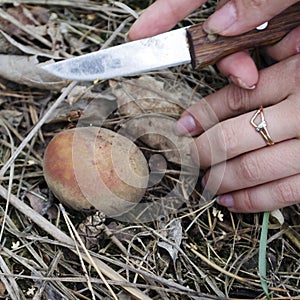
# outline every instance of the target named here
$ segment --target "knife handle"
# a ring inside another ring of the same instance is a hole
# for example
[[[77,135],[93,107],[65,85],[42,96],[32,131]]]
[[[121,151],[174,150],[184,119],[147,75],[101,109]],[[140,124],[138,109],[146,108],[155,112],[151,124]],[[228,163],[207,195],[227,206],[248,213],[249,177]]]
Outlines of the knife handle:
[[[252,48],[274,44],[280,40],[293,29],[300,25],[300,3],[294,4],[296,5],[291,6],[281,13],[270,20],[266,29],[260,30],[255,29],[240,35],[228,37],[229,36],[216,36],[212,38],[202,29],[202,25],[200,24],[192,26],[187,29],[187,33],[192,61],[193,68],[200,68],[215,63],[224,57],[235,52]]]

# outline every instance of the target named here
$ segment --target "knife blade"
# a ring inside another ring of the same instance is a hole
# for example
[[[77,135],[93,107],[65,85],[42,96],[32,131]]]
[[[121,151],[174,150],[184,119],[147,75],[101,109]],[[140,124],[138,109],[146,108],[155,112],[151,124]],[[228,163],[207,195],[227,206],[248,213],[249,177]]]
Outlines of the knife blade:
[[[225,56],[238,51],[245,50],[261,46],[271,45],[282,39],[285,35],[300,24],[300,3],[297,3],[284,11],[270,20],[266,29],[262,30],[252,30],[241,35],[229,37],[223,36],[211,36],[204,32],[201,24],[170,31],[156,36],[127,43],[94,52],[77,57],[50,64],[46,64],[42,68],[48,72],[58,77],[71,80],[82,81],[92,81],[98,79],[106,79],[139,74],[151,71],[159,70],[184,64],[192,63],[193,68],[200,68],[215,63]]]

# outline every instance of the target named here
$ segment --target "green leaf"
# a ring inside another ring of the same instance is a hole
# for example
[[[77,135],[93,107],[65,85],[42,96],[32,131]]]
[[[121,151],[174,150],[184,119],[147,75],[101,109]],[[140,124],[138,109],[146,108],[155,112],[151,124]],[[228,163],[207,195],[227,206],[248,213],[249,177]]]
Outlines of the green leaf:
[[[268,287],[266,279],[267,273],[266,260],[267,262],[266,255],[267,244],[268,228],[269,217],[270,213],[269,212],[265,212],[263,216],[263,220],[261,234],[260,238],[259,253],[258,270],[259,272],[261,285],[264,292],[268,300],[271,300],[270,295],[269,297]]]

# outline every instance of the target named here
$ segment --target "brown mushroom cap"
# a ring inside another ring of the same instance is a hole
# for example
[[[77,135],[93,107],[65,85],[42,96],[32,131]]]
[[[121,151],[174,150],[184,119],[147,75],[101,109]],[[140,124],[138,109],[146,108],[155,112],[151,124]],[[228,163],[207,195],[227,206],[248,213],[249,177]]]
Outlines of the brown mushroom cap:
[[[141,200],[145,192],[148,181],[148,168],[147,163],[140,149],[131,141],[125,137],[117,133],[107,129],[95,127],[82,127],[64,131],[58,134],[51,140],[46,149],[44,156],[44,174],[47,184],[57,198],[63,203],[77,210],[88,210],[94,208],[102,212],[111,217],[120,215],[129,210]]]

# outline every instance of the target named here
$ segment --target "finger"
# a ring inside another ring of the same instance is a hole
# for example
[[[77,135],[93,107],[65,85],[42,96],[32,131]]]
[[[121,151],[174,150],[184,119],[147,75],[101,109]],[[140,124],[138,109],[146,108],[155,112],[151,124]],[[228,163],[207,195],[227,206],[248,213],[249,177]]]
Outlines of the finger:
[[[292,139],[267,148],[263,148],[256,151],[250,152],[218,165],[212,167],[204,176],[204,182],[208,183],[204,186],[209,190],[214,190],[218,194],[225,194],[251,187],[257,186],[266,183],[283,178],[292,176],[300,173],[300,162],[299,158],[300,144],[300,140],[296,139]]]
[[[259,80],[254,90],[247,90],[239,88],[233,85],[229,85],[213,94],[197,102],[188,109],[183,114],[176,124],[176,130],[178,134],[198,135],[215,124],[221,121],[241,114],[256,109],[261,105],[265,107],[279,102],[288,97],[288,95],[298,88],[298,80],[300,73],[299,69],[300,57],[296,55],[259,72]]]
[[[223,59],[217,64],[218,68],[225,76],[229,77],[234,84],[242,88],[247,89],[254,89],[257,83],[258,79],[258,72],[256,66],[254,62],[247,52],[238,52],[228,56]]]
[[[227,120],[211,128],[194,140],[191,152],[192,157],[199,161],[201,168],[206,168],[212,165],[215,165],[223,161],[239,156],[244,153],[249,152],[264,147],[266,142],[259,132],[249,123],[254,114],[254,112],[250,112]],[[298,115],[300,114],[299,105],[296,100],[289,99],[267,108],[263,110],[263,115],[258,115],[254,123],[259,124],[264,116],[267,123],[267,128],[272,139],[276,143],[297,137],[299,133],[299,119]]]
[[[278,180],[277,180],[258,186],[237,191],[229,194],[225,194],[219,197],[217,201],[220,205],[226,206],[230,211],[234,212],[247,213],[251,213],[269,211],[289,206],[294,204],[299,203],[300,195],[300,175],[299,174]]]
[[[276,44],[272,46],[267,47],[266,50],[267,54],[277,61],[280,61],[287,58],[292,56],[300,52],[300,27],[297,27],[297,28],[293,30],[279,42]]]
[[[254,1],[244,0],[239,1],[231,0],[224,5],[213,14],[208,19],[204,24],[204,28],[208,33],[215,34],[226,35],[228,36],[241,34],[250,30],[251,30],[272,18],[290,6],[299,1],[293,0],[288,0],[284,1],[280,0],[258,0]]]
[[[166,31],[170,29],[175,25],[181,20],[199,7],[207,1],[203,0],[185,1],[179,0],[158,0],[145,10],[145,11],[132,26],[128,34],[129,39],[134,40],[143,38],[153,36]]]

